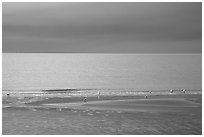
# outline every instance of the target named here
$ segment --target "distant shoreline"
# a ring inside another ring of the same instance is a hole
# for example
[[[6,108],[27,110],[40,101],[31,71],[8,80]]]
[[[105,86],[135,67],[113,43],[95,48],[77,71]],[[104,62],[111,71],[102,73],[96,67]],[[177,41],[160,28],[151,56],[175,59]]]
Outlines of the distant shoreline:
[[[202,53],[98,53],[92,52],[94,53],[84,52],[2,52],[4,55],[4,53],[7,54],[16,54],[14,53],[18,54],[20,53],[27,54],[31,53],[32,54],[117,54],[115,55],[119,54],[130,55],[130,54],[141,55],[202,55]]]
[[[21,96],[19,95],[28,96],[47,96],[45,95],[52,96],[58,95],[57,96],[65,95],[63,96],[97,96],[98,94],[99,91],[100,93],[100,95],[111,95],[109,96],[116,95],[122,95],[120,96],[127,95],[159,95],[178,94],[202,94],[202,90],[200,89],[185,89],[185,91],[182,90],[184,89],[173,89],[173,90],[172,94],[169,89],[159,90],[139,90],[131,88],[129,89],[114,89],[96,88],[90,89],[78,88],[61,88],[57,89],[53,88],[54,89],[41,89],[31,90],[33,89],[28,90],[24,89],[23,91],[22,89],[16,90],[2,90],[2,96],[7,96],[5,95],[9,94],[13,96]]]

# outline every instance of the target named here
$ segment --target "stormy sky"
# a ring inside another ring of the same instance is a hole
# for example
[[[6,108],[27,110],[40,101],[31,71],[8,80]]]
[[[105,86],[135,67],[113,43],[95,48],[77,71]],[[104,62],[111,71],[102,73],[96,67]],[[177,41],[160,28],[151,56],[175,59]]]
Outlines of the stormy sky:
[[[2,8],[2,20],[3,24],[2,27],[3,31],[2,38],[2,52],[63,52],[86,53],[202,53],[202,3],[152,3],[140,3],[136,2],[130,3],[75,3],[71,2],[63,3],[5,3],[4,1]]]

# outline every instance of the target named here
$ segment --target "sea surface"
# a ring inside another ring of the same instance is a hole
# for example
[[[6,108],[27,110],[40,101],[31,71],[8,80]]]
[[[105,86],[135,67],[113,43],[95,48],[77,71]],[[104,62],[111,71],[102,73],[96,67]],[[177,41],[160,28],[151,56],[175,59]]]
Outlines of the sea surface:
[[[2,53],[2,84],[3,91],[14,91],[18,92],[23,91],[38,91],[48,89],[129,89],[146,90],[181,89],[183,88],[191,90],[198,90],[202,89],[202,54],[76,54],[66,53],[68,54],[60,53]]]

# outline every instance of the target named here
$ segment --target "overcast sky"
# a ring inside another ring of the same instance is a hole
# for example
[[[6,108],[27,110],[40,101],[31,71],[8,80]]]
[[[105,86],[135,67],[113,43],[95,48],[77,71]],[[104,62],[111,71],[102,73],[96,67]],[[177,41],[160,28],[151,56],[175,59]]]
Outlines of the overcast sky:
[[[3,52],[51,52],[104,53],[202,53],[202,3],[137,3],[139,2],[131,3],[71,3],[3,3],[3,38],[2,47]]]

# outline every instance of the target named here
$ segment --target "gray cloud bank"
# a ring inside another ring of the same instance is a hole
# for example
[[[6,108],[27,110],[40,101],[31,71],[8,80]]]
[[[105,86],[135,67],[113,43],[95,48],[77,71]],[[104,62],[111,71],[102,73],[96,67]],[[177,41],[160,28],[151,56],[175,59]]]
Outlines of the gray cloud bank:
[[[3,28],[2,48],[3,52],[65,52],[88,53],[170,53],[202,53],[202,3],[140,3],[136,2],[132,3],[7,3],[3,2],[3,12],[2,16]]]

